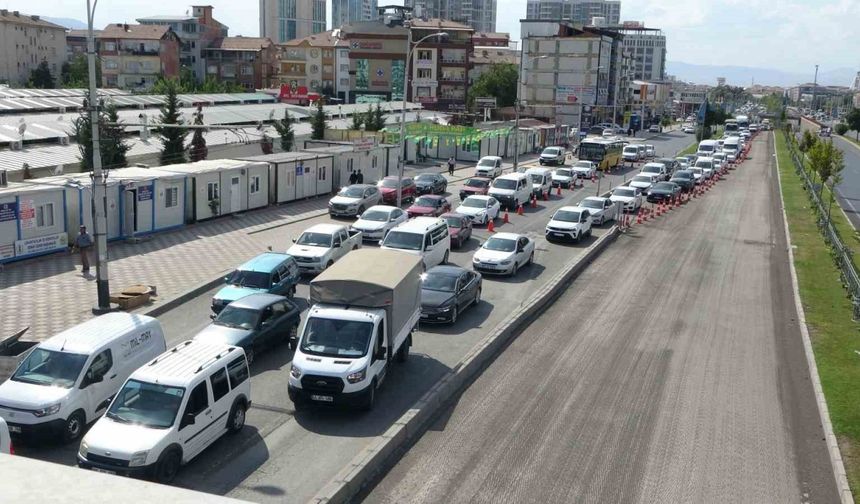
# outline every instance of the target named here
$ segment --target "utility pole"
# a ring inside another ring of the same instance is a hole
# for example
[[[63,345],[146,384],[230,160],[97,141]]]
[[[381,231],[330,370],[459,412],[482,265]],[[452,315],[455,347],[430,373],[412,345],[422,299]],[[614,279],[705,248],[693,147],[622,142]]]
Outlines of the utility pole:
[[[817,63],[815,66],[815,75],[814,80],[813,93],[811,109],[813,113],[813,115],[816,111],[816,104],[817,82],[817,77],[819,69],[819,65]]]
[[[522,85],[523,62],[525,57],[524,49],[526,45],[526,41],[522,40],[520,52],[520,60],[519,69],[517,77],[517,83],[515,103],[514,151],[513,168],[512,170],[515,174],[517,172],[519,155],[519,140],[520,132],[519,127],[521,98],[520,97],[520,89]]]
[[[103,174],[100,150],[99,125],[99,105],[96,87],[96,52],[93,28],[94,20],[94,12],[98,1],[87,0],[88,27],[87,44],[89,91],[88,109],[90,113],[93,150],[92,197],[93,231],[96,253],[97,304],[92,310],[95,315],[110,312],[108,263],[106,229],[106,181]]]

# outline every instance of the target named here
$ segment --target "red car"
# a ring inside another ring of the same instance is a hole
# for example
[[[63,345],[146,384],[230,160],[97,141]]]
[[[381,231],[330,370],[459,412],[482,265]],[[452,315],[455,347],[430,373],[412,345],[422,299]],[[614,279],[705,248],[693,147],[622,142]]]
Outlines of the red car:
[[[464,186],[460,189],[459,196],[461,201],[466,199],[468,196],[477,195],[487,195],[492,181],[490,178],[480,177],[474,177],[465,181]]]
[[[444,214],[440,217],[447,222],[451,241],[451,246],[459,248],[472,236],[472,222],[471,218],[463,214],[462,214],[452,212]]]
[[[451,210],[451,206],[445,197],[437,195],[424,195],[417,198],[411,206],[406,209],[409,217],[428,216],[439,216]]]
[[[389,204],[396,205],[397,201],[397,193],[398,181],[396,176],[388,176],[379,181],[378,186],[382,195],[382,200],[384,204]],[[401,198],[402,202],[414,202],[417,191],[415,183],[413,179],[405,176],[402,180],[402,194]]]

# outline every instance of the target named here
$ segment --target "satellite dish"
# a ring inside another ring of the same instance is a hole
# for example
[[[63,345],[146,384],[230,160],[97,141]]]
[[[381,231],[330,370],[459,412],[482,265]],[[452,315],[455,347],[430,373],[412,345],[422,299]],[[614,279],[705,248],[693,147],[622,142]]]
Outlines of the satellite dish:
[[[269,115],[269,119],[270,121],[274,119],[275,110],[274,109],[272,109]]]
[[[60,115],[57,119],[58,122],[62,122],[64,118],[63,119],[63,115]]]
[[[18,131],[19,135],[23,137],[27,128],[27,126],[25,122],[24,123],[22,119],[18,127]]]

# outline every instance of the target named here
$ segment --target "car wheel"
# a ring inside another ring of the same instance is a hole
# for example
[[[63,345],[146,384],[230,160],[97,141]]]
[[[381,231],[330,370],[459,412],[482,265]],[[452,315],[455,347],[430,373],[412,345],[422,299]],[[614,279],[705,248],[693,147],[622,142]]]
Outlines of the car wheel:
[[[85,427],[85,417],[82,411],[79,410],[72,413],[67,420],[64,427],[62,438],[64,443],[70,443],[80,438]]]
[[[518,269],[518,264],[515,259],[514,262],[511,272],[511,276],[513,277],[517,275]]]
[[[326,269],[330,268],[333,264],[333,260],[332,262],[331,260],[327,262],[325,269]]]
[[[288,292],[288,297],[290,298],[294,298],[296,294],[297,290],[296,286],[294,285],[292,286],[291,286]]]
[[[528,261],[527,262],[527,266],[529,266],[533,264],[534,258],[534,252],[532,252],[529,257]]]
[[[357,215],[362,215],[364,213],[365,209],[365,208],[363,205],[359,207],[357,211]]]
[[[254,347],[250,347],[246,349],[245,350],[246,358],[249,366],[254,362],[255,356],[255,352],[253,348]]]
[[[406,341],[402,344],[396,355],[397,362],[402,363],[406,362],[408,360],[410,343],[411,341],[411,336],[409,336]]]
[[[444,255],[442,260],[442,264],[447,264],[449,259],[449,251],[446,251]]]
[[[481,300],[482,291],[479,287],[479,289],[477,289],[475,297],[473,301],[473,304],[476,305],[480,304]]]
[[[600,218],[599,222],[598,220],[598,225],[602,226],[605,222],[605,216],[602,215]]]
[[[458,307],[455,306],[452,313],[450,323],[454,325],[457,321],[459,312]]]
[[[375,403],[376,380],[374,379],[371,384],[368,393],[367,399],[362,407],[362,410],[367,412],[371,411],[374,407]]]
[[[156,467],[155,478],[158,483],[165,484],[171,483],[175,478],[178,473],[181,463],[181,453],[176,449],[170,449],[163,454],[158,462]]]
[[[241,401],[237,401],[233,406],[229,418],[228,429],[231,434],[236,434],[242,430],[245,424],[246,418],[246,407]]]

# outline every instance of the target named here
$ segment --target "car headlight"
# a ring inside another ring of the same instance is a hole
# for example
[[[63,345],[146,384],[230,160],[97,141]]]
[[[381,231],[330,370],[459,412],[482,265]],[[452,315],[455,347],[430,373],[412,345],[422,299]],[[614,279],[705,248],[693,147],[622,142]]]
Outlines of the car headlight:
[[[347,381],[352,384],[360,382],[366,379],[366,372],[367,368],[365,367],[359,371],[352,373],[347,376]]]
[[[302,372],[300,368],[296,367],[293,363],[293,365],[291,365],[290,374],[293,378],[298,379],[302,376]]]
[[[481,262],[479,258],[475,257],[473,257],[472,262],[475,263],[479,263]]]
[[[129,467],[137,467],[145,465],[148,455],[149,451],[141,451],[133,453],[131,457],[129,463]]]
[[[507,265],[511,264],[512,261],[510,260],[505,260],[500,262],[501,265]]]
[[[85,439],[83,441],[82,439],[79,449],[79,454],[82,458],[86,458],[88,454],[88,445]]]
[[[60,409],[60,402],[34,411],[33,410],[33,414],[38,417],[42,417],[52,415],[57,413]]]

